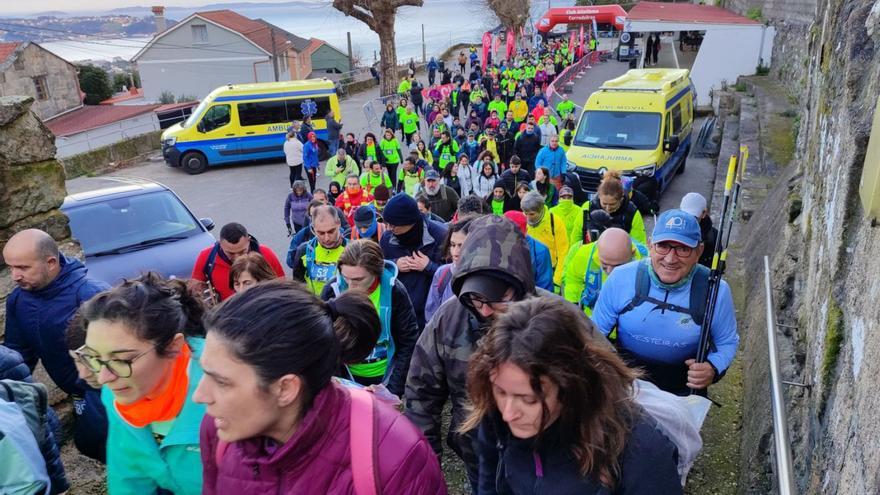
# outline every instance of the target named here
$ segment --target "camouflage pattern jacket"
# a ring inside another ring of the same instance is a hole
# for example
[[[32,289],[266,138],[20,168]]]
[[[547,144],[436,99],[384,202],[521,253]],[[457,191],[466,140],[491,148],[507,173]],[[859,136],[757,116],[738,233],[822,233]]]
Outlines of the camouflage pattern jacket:
[[[476,454],[476,430],[463,435],[456,432],[466,417],[467,390],[466,381],[469,360],[488,327],[488,323],[481,323],[456,297],[446,301],[437,311],[420,336],[413,354],[405,390],[405,415],[422,430],[438,455],[442,454],[441,433],[441,414],[448,398],[452,403],[452,418],[447,443],[465,462],[471,481],[476,480],[478,461]],[[536,290],[529,251],[522,234],[511,221],[491,214],[475,221],[464,244],[460,266],[452,282],[453,293],[457,296],[466,277],[473,273],[490,271],[507,280],[523,294],[527,296],[551,294],[543,289]]]

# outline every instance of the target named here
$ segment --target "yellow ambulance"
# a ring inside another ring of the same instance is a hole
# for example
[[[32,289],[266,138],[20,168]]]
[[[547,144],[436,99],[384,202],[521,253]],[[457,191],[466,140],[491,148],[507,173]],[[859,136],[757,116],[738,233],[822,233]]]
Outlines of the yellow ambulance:
[[[574,167],[586,191],[595,192],[604,173],[609,170],[618,170],[631,177],[654,177],[661,192],[667,188],[675,174],[683,172],[691,144],[691,133],[694,117],[695,92],[687,69],[640,69],[629,71],[620,77],[607,81],[587,99],[567,155],[569,165]]]
[[[341,119],[339,104],[334,83],[326,79],[228,85],[217,88],[204,98],[186,121],[174,125],[163,132],[161,139],[164,159],[168,165],[182,168],[191,175],[201,173],[210,166],[270,159],[284,159],[283,145],[287,131],[293,121],[302,121],[305,116],[311,116],[314,130],[318,138],[322,156],[326,156],[327,145],[326,114],[332,109],[337,120]]]

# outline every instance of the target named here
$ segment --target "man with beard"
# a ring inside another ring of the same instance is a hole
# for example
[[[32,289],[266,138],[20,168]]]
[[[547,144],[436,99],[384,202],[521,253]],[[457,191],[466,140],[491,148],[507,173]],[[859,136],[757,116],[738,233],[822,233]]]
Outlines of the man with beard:
[[[450,187],[441,183],[439,173],[433,169],[426,171],[424,184],[416,197],[424,197],[430,205],[430,211],[436,214],[446,222],[450,221],[455,214],[460,196]]]
[[[346,241],[341,228],[342,224],[339,218],[335,207],[327,205],[317,207],[313,210],[311,228],[314,233],[314,238],[298,247],[294,255],[293,279],[305,283],[314,295],[320,295],[325,285],[336,276],[337,262],[344,249]]]
[[[680,204],[680,209],[695,216],[700,226],[702,242],[704,249],[699,259],[699,264],[711,269],[711,267],[718,231],[713,225],[711,217],[708,213],[706,198],[697,192],[690,192],[683,197]]]
[[[426,321],[424,312],[428,291],[435,272],[442,263],[442,252],[441,245],[447,234],[447,229],[443,224],[425,219],[420,212],[415,200],[407,194],[397,194],[388,201],[383,212],[383,218],[387,227],[380,240],[380,245],[385,259],[396,264],[399,272],[398,279],[406,288],[416,314],[419,328],[423,329]]]
[[[420,336],[413,354],[405,390],[405,415],[422,430],[438,455],[442,454],[441,420],[446,400],[452,402],[452,418],[446,443],[464,462],[473,491],[477,492],[478,461],[475,449],[477,439],[475,430],[465,434],[458,433],[458,428],[467,415],[467,382],[468,360],[475,350],[478,341],[490,327],[496,313],[505,312],[508,303],[539,295],[555,297],[548,291],[535,287],[531,257],[522,232],[508,219],[493,215],[488,215],[473,220],[469,228],[469,233],[463,245],[459,264],[451,283],[455,297],[442,304]]]

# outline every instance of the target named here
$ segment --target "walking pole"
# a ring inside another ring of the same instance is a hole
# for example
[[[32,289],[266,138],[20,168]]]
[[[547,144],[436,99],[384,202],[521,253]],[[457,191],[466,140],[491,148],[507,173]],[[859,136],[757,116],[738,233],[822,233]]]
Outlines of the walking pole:
[[[719,232],[715,242],[713,259],[708,284],[707,302],[701,329],[696,359],[699,364],[705,362],[709,351],[709,340],[711,332],[711,322],[714,316],[715,304],[717,300],[718,291],[726,257],[726,251],[725,238],[729,240],[729,233],[725,237],[725,230],[732,228],[732,217],[728,217],[728,211],[736,207],[731,207],[732,192],[734,183],[737,176],[737,169],[738,161],[737,156],[730,156],[724,191],[724,199],[720,217]],[[692,389],[691,394],[697,393],[697,390]]]

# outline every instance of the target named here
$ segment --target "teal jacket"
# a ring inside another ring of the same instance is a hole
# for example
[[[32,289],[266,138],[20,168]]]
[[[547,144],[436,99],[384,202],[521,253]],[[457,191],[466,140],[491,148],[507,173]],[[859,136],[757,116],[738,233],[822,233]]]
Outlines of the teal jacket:
[[[203,338],[189,338],[188,343],[192,351],[192,356],[188,371],[189,375],[188,397],[181,411],[161,445],[157,445],[150,427],[137,428],[130,425],[121,418],[113,404],[113,395],[107,386],[102,389],[102,401],[107,411],[109,423],[107,451],[107,469],[108,491],[110,495],[147,495],[155,493],[161,488],[179,495],[199,495],[202,490],[202,467],[199,440],[200,425],[205,413],[205,405],[192,402],[192,396],[203,375],[198,359],[201,354],[204,343]]]

